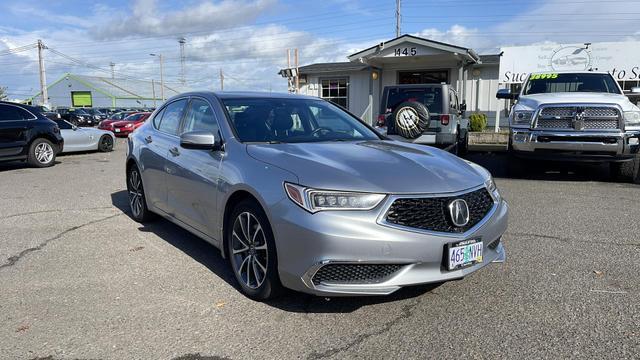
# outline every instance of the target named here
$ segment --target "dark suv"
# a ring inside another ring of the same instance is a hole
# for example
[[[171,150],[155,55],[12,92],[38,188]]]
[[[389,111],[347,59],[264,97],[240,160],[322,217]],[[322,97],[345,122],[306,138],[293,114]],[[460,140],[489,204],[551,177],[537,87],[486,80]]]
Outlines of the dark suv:
[[[56,123],[47,118],[34,108],[30,106],[0,101],[0,161],[23,160],[36,167],[47,167],[53,165],[57,154],[62,150],[64,142]]]
[[[408,142],[438,146],[452,149],[455,154],[464,154],[468,147],[468,119],[463,118],[466,107],[465,103],[460,104],[455,90],[446,84],[413,84],[411,85],[402,85],[386,86],[383,91],[380,113],[378,118],[377,129],[393,139]]]

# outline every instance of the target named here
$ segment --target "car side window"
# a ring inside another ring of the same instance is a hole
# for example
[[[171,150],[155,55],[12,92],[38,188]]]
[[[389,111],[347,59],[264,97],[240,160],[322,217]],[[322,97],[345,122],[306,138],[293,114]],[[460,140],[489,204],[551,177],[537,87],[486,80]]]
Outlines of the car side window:
[[[16,106],[6,105],[0,105],[0,121],[15,121],[32,119],[35,117],[27,111],[20,108]]]
[[[166,133],[174,135],[178,135],[178,130],[180,123],[181,118],[184,111],[187,103],[187,99],[182,99],[173,102],[165,107],[163,111],[162,117],[159,125],[158,130]]]
[[[215,117],[212,107],[206,100],[194,98],[190,104],[188,113],[182,131],[184,133],[194,131],[209,131],[217,136],[219,132],[219,125]]]

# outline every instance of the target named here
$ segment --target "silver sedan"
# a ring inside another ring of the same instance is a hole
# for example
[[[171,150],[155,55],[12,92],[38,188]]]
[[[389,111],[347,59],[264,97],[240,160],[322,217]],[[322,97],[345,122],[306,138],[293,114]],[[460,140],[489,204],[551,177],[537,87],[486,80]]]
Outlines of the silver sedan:
[[[505,252],[501,238],[507,227],[508,205],[502,198],[489,172],[477,165],[435,148],[389,140],[341,108],[321,99],[283,94],[197,92],[175,96],[154,112],[149,120],[129,137],[126,168],[128,192],[133,218],[141,222],[160,215],[215,245],[229,261],[242,292],[255,299],[267,299],[277,295],[282,287],[323,296],[350,295],[386,295],[406,286],[460,279],[491,263],[505,261]]]
[[[62,138],[64,139],[63,153],[86,151],[94,151],[109,152],[113,150],[115,142],[115,135],[109,131],[88,127],[80,127],[73,125],[65,120],[61,119],[56,119],[55,121],[60,129]]]

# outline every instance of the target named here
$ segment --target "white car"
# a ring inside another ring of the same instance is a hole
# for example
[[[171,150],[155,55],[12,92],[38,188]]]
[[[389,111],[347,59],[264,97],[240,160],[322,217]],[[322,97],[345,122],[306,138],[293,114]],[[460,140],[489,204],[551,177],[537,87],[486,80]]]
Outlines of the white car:
[[[78,127],[70,123],[63,119],[56,119],[55,121],[60,129],[61,134],[64,140],[64,145],[62,151],[64,153],[96,150],[102,152],[108,152],[112,151],[115,143],[115,136],[109,131],[88,127]]]

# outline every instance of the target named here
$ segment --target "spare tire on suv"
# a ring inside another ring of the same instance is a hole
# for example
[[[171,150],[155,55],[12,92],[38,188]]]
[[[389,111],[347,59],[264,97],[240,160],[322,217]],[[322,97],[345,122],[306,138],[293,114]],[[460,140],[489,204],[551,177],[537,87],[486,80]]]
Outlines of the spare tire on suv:
[[[429,112],[426,106],[418,102],[408,101],[398,105],[392,115],[393,120],[396,133],[405,138],[410,139],[418,138],[429,125]]]

